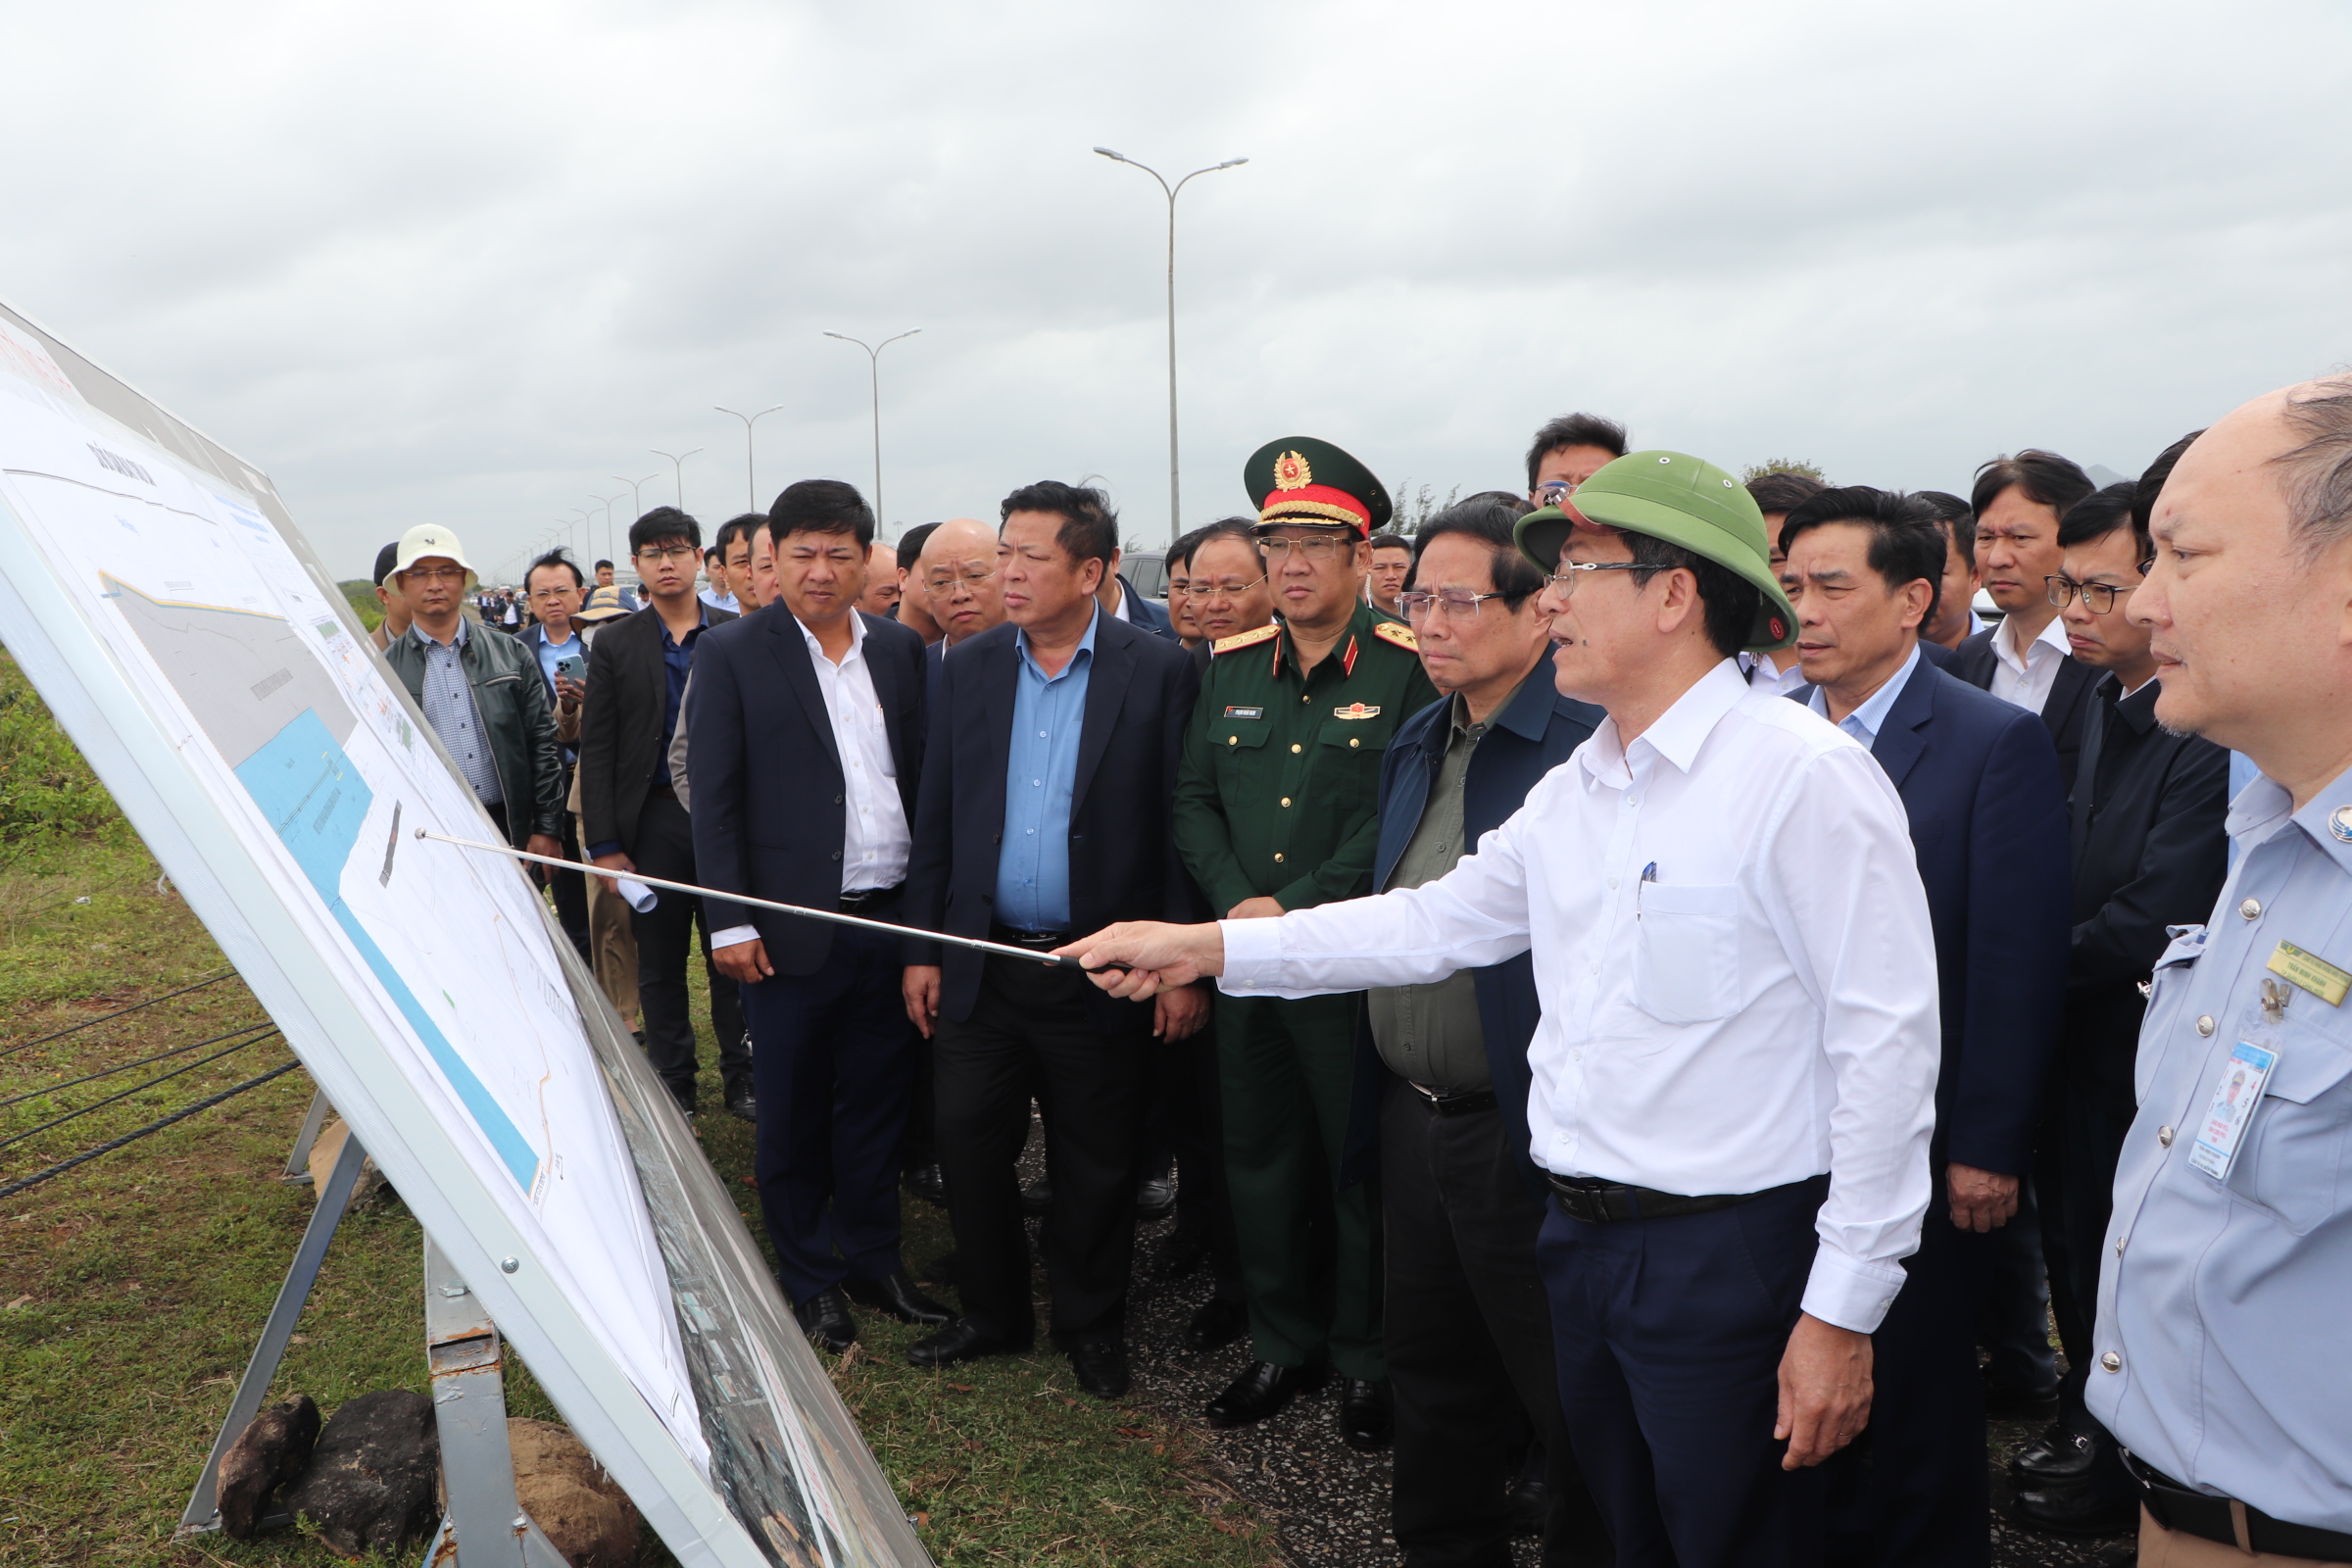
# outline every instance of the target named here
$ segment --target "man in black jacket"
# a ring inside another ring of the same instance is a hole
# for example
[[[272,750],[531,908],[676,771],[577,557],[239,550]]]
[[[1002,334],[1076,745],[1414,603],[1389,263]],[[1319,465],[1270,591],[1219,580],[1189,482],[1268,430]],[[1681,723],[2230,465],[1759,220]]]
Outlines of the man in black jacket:
[[[2022,1485],[2014,1517],[2030,1527],[2070,1535],[2119,1533],[2132,1527],[2139,1495],[2106,1432],[2083,1406],[2084,1388],[2094,1359],[2091,1329],[2117,1163],[2136,1108],[2134,1069],[2146,983],[2168,941],[2167,925],[2200,923],[2213,907],[2225,876],[2229,754],[2208,740],[2165,731],[2154,716],[2160,690],[2148,626],[2132,617],[2131,597],[2152,556],[2149,514],[2185,438],[2162,455],[2137,486],[2118,484],[2077,505],[2060,524],[2064,564],[2050,585],[2077,661],[2103,673],[2091,693],[2071,805],[2074,931],[2062,1030],[2053,1064],[2036,1174],[2053,1310],[2069,1359],[2058,1421],[2011,1463]]]
[[[577,764],[586,854],[597,866],[692,883],[698,881],[691,825],[670,777],[667,757],[698,642],[706,630],[736,618],[697,601],[694,578],[701,559],[699,523],[687,514],[664,506],[638,518],[628,533],[636,567],[652,601],[647,608],[601,630],[591,648]],[[702,921],[706,964],[710,954],[710,927],[695,897],[662,891],[652,908],[634,914],[646,1049],[657,1070],[689,1115],[696,1109],[697,1052],[688,1005],[686,963],[696,922]],[[736,1102],[751,1094],[751,1065],[735,985],[712,968],[710,1003],[727,1102]]]
[[[1117,548],[1116,516],[1101,492],[1046,480],[1017,490],[1004,502],[999,561],[1007,623],[966,639],[944,659],[915,826],[908,916],[918,926],[1049,952],[1079,932],[1120,919],[1196,919],[1200,906],[1178,860],[1169,822],[1175,776],[1200,680],[1184,649],[1103,612],[1095,598]],[[1032,1087],[1042,1104],[1054,1199],[1042,1235],[1055,1342],[1070,1353],[1079,1386],[1102,1398],[1121,1397],[1129,1384],[1123,1325],[1152,1044],[1191,1036],[1205,1018],[1205,996],[1195,986],[1141,1004],[1108,999],[1072,969],[910,943],[904,980],[907,1014],[934,1040],[939,1155],[946,1177],[963,1315],[908,1352],[921,1367],[1026,1349],[1034,1338],[1030,1257],[1013,1164],[1026,1139]]]

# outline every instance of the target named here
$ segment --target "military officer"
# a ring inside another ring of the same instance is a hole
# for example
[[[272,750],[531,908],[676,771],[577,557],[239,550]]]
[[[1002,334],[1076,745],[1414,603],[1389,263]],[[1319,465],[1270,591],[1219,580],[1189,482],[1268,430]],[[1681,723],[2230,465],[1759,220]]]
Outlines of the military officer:
[[[1245,466],[1245,482],[1258,510],[1257,533],[1282,622],[1216,641],[1176,785],[1173,825],[1182,858],[1214,908],[1240,920],[1368,894],[1377,838],[1377,786],[1386,745],[1401,719],[1436,700],[1409,629],[1363,601],[1370,534],[1390,520],[1392,501],[1375,476],[1345,451],[1314,438],[1291,437],[1265,445]],[[1206,1410],[1212,1426],[1233,1427],[1264,1419],[1332,1368],[1343,1378],[1340,1435],[1359,1450],[1387,1444],[1392,1422],[1381,1348],[1376,1197],[1366,1182],[1342,1187],[1340,1174],[1353,1101],[1358,993],[1298,1000],[1243,999],[1220,1005],[1215,1019],[1227,1169],[1247,1286],[1253,1362]]]

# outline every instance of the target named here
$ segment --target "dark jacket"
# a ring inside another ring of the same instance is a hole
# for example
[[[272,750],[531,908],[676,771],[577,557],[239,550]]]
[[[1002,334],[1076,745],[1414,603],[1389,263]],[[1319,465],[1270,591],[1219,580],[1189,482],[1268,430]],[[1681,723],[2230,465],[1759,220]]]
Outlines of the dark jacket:
[[[697,649],[687,710],[692,776],[692,822],[698,879],[705,887],[821,909],[838,908],[846,835],[847,794],[838,747],[805,632],[790,611],[779,607],[705,632]],[[912,823],[925,737],[923,647],[918,634],[895,620],[858,612],[864,625],[863,660],[884,716],[903,809]],[[711,930],[747,923],[758,926],[771,965],[779,975],[815,973],[829,955],[834,925],[710,900],[705,906]]]
[[[532,653],[517,640],[468,622],[459,660],[469,681],[506,808],[510,842],[520,848],[532,834],[563,836],[566,787],[548,688]],[[421,710],[425,662],[420,638],[414,626],[382,651],[384,659]]]
[[[662,728],[667,700],[662,628],[658,610],[650,607],[604,626],[591,644],[578,752],[583,846],[618,843],[624,853],[633,853],[635,833],[658,762],[665,759],[670,737]],[[725,612],[699,605],[708,621],[703,637],[737,618]]]
[[[1195,921],[1202,916],[1201,903],[1179,861],[1170,825],[1171,797],[1200,680],[1183,648],[1107,614],[1098,614],[1072,795],[1068,843],[1071,930],[1082,935],[1122,920]],[[928,929],[985,939],[992,923],[1005,808],[1006,771],[1019,659],[1014,625],[1003,624],[964,640],[944,657],[916,816],[906,905],[908,922]],[[984,957],[972,950],[909,942],[906,962],[942,966],[941,1012],[958,1022],[969,1017],[978,995]],[[1107,1027],[1123,1027],[1135,1005],[1089,990],[1090,1002]]]
[[[1122,595],[1122,608],[1126,611],[1130,623],[1136,627],[1167,641],[1180,642],[1167,608],[1159,603],[1141,596],[1122,573],[1118,578]]]
[[[1565,762],[1598,725],[1604,710],[1559,694],[1553,684],[1553,651],[1549,647],[1472,755],[1463,788],[1464,845],[1468,850],[1519,809],[1529,792],[1549,771]],[[1532,1077],[1527,1052],[1540,1012],[1529,953],[1473,971],[1488,1059],[1504,1135],[1520,1158],[1527,1179],[1540,1195],[1546,1189],[1530,1157],[1527,1102]],[[1417,710],[1400,725],[1385,756],[1379,783],[1379,832],[1372,887],[1383,891],[1418,826],[1449,738],[1451,696]],[[1360,1033],[1361,1065],[1374,1075],[1383,1073],[1367,1025]],[[1359,1135],[1377,1126],[1377,1114],[1353,1118]],[[1363,1152],[1351,1137],[1350,1174]],[[1377,1097],[1357,1096],[1359,1109],[1377,1104]]]
[[[2091,688],[2103,672],[2069,656],[2061,660],[2040,716],[2058,756],[2062,788],[2072,791],[2081,745],[2082,729]],[[1981,690],[1989,691],[1998,660],[1991,642],[2001,629],[1998,624],[1964,640],[1955,651],[1950,672]]]
[[[2041,1085],[2056,1040],[2068,962],[2067,821],[2053,743],[2035,716],[1922,661],[1889,710],[1871,749],[1903,800],[1929,906],[1937,958],[1942,1052],[1931,1157],[2012,1176],[2030,1171]]]
[[[2128,1121],[2135,1105],[2133,1070],[2144,1000],[2139,991],[2168,943],[2167,926],[2196,924],[2208,919],[2226,875],[2229,753],[2206,739],[2168,733],[2155,721],[2156,682],[2124,699],[2114,675],[2103,675],[2092,691],[2084,725],[2081,769],[2070,803],[2073,878],[2073,944],[2056,1071],[2074,1087],[2087,1091]]]

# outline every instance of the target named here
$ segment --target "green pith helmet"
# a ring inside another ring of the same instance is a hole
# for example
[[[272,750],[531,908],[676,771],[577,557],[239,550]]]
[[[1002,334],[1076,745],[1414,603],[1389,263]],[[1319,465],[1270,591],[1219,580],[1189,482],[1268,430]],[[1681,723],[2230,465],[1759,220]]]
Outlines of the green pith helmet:
[[[1245,464],[1245,487],[1258,511],[1260,531],[1277,525],[1346,527],[1359,541],[1389,524],[1393,510],[1390,495],[1369,469],[1343,449],[1316,438],[1295,436],[1271,442],[1256,451]]]
[[[1569,505],[1590,522],[1657,538],[1689,550],[1727,568],[1758,587],[1764,598],[1743,648],[1757,652],[1782,650],[1795,641],[1795,615],[1771,568],[1762,514],[1743,484],[1723,469],[1687,454],[1654,450],[1629,454],[1604,466],[1575,490]],[[1546,507],[1524,515],[1514,534],[1522,554],[1549,573],[1578,521],[1560,507]]]

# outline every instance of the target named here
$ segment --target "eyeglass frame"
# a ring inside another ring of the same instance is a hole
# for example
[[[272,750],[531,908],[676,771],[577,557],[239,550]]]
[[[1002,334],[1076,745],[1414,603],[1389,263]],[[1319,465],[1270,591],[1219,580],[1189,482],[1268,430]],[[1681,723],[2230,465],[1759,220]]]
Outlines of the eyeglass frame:
[[[1402,591],[1397,597],[1397,606],[1408,620],[1425,617],[1436,605],[1445,604],[1448,618],[1465,615],[1461,601],[1467,604],[1466,618],[1476,620],[1481,612],[1481,607],[1484,601],[1509,597],[1500,591],[1477,593],[1456,589],[1416,589]]]
[[[2058,573],[2044,575],[2046,601],[2055,608],[2063,610],[2069,606],[2076,595],[2080,594],[2089,614],[2104,615],[2114,612],[2118,598],[2129,594],[2141,584],[2119,586],[2101,583],[2079,583]],[[2106,603],[2103,608],[2093,600],[2094,592],[2105,596]],[[2147,565],[2153,565],[2153,560],[2141,566],[2143,577]]]
[[[1235,600],[1270,580],[1267,574],[1235,588],[1229,586],[1220,580],[1208,579],[1191,579],[1187,591],[1190,597],[1205,600],[1212,598]]]
[[[921,580],[921,587],[929,598],[945,593],[952,593],[958,584],[973,585],[995,579],[1002,572],[1002,557],[988,564],[987,571],[978,573],[959,569],[945,583],[933,583],[927,573]],[[966,567],[981,564],[975,561],[962,564]]]
[[[1311,567],[1339,560],[1344,552],[1351,557],[1354,548],[1361,540],[1334,531],[1315,534],[1300,538],[1285,538],[1261,535],[1257,540],[1261,553],[1270,564],[1291,559],[1294,553]]]
[[[1563,597],[1572,597],[1574,592],[1574,573],[1601,570],[1656,571],[1662,568],[1640,562],[1563,562],[1559,563],[1546,579],[1547,585],[1557,587]]]
[[[704,555],[704,548],[687,542],[665,546],[648,546],[632,551],[632,559],[655,563],[683,560],[700,564]]]

